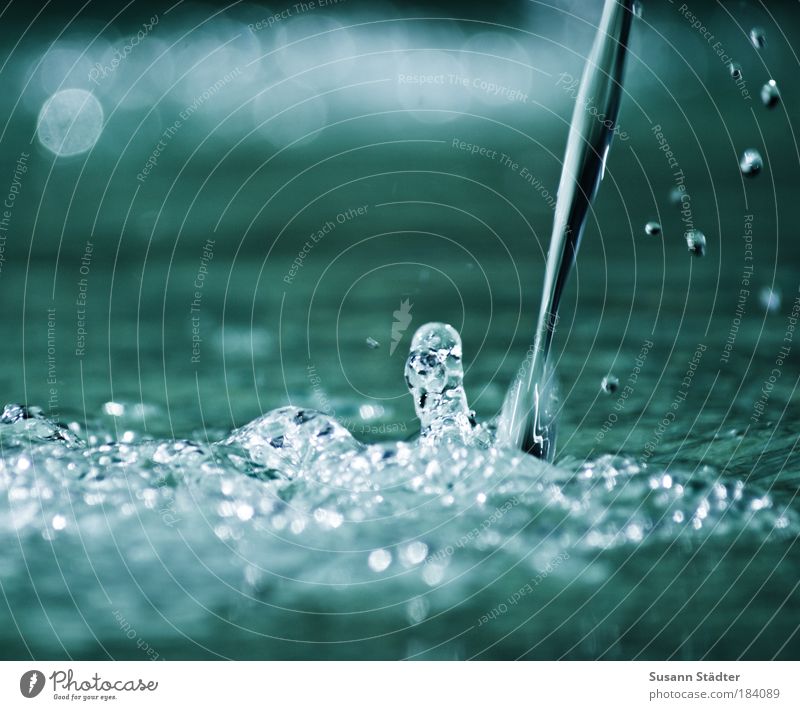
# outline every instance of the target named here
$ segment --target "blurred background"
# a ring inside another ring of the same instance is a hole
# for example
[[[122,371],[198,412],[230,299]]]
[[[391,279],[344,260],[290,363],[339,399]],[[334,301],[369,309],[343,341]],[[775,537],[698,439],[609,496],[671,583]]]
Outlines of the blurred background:
[[[412,435],[417,427],[401,370],[413,330],[430,319],[450,322],[463,334],[468,397],[481,419],[495,415],[532,333],[574,92],[602,5],[580,1],[412,4],[349,0],[294,4],[133,2],[7,3],[1,14],[0,194],[8,194],[0,278],[3,306],[0,381],[4,401],[24,401],[62,419],[104,417],[162,436],[227,430],[285,402],[314,406],[340,418],[364,441]],[[659,418],[685,371],[698,342],[708,347],[684,411],[686,426],[674,427],[665,441],[707,421],[712,428],[745,425],[782,341],[797,289],[795,225],[798,149],[791,117],[797,115],[797,7],[792,3],[696,2],[644,2],[633,32],[619,131],[563,309],[557,343],[564,412],[561,451],[581,456],[594,446],[614,403],[599,390],[602,376],[615,372],[624,386],[646,341],[654,343],[620,423],[602,439],[602,448],[639,450],[653,433],[647,412]],[[796,352],[768,405],[774,418],[795,410]],[[742,177],[738,161],[745,149],[758,149],[765,167],[753,180]],[[690,256],[683,235],[691,225],[708,240],[704,259]],[[771,109],[761,101],[762,86],[772,78],[782,98]],[[742,311],[738,313],[744,266],[754,266]],[[726,357],[725,344],[737,316],[743,322]],[[651,219],[663,225],[660,235],[644,233]],[[763,47],[749,35],[760,26]]]

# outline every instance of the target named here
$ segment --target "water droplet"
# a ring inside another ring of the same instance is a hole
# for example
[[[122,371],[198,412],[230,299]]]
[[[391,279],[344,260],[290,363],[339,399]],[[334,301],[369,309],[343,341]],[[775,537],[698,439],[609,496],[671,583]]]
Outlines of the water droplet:
[[[314,520],[324,529],[337,529],[343,524],[343,516],[337,512],[320,508],[314,511]]]
[[[276,470],[288,476],[315,474],[317,462],[353,454],[363,448],[347,429],[331,417],[313,410],[289,406],[271,411],[232,433],[222,444],[226,446],[243,448],[253,462]]]
[[[775,80],[771,79],[766,83],[764,84],[761,90],[761,99],[763,104],[768,108],[774,108],[780,101],[780,93]]]
[[[780,309],[781,303],[781,294],[779,290],[768,287],[763,287],[759,293],[759,300],[763,307],[769,312],[776,312]]]
[[[633,542],[641,542],[644,536],[644,532],[641,526],[635,523],[632,523],[626,527],[625,533],[626,537]]]
[[[728,67],[729,69],[730,75],[733,79],[737,81],[742,78],[742,68],[740,64],[736,62],[731,62]]]
[[[385,410],[383,406],[379,404],[363,404],[359,406],[358,413],[360,418],[365,421],[371,421],[379,418],[384,414]]]
[[[376,572],[381,572],[386,570],[392,562],[392,554],[387,549],[378,549],[371,552],[368,558],[368,564],[371,569]]]
[[[645,231],[647,235],[653,236],[657,236],[661,234],[662,229],[661,224],[655,221],[648,221],[645,226]]]
[[[372,337],[368,337],[367,336],[366,341],[367,346],[371,349],[376,349],[380,347],[380,343]]]
[[[445,568],[444,564],[433,563],[425,565],[422,575],[423,579],[428,586],[436,586],[443,580],[445,573]]]
[[[705,256],[706,246],[706,239],[704,234],[698,230],[690,230],[686,232],[685,237],[688,249],[695,256],[700,257]]]
[[[602,380],[601,383],[601,388],[604,393],[609,394],[616,392],[619,386],[619,378],[609,372]]]
[[[123,404],[116,402],[110,401],[103,404],[103,411],[107,414],[111,416],[120,417],[125,414],[125,408]]]
[[[254,510],[252,506],[248,504],[240,504],[236,509],[236,515],[239,519],[243,521],[247,521],[251,519],[254,514]]]
[[[763,167],[763,160],[759,152],[754,149],[748,149],[744,151],[740,160],[740,169],[743,176],[750,177],[754,177],[760,173]]]
[[[749,36],[752,44],[756,49],[763,49],[766,45],[766,35],[764,29],[760,27],[753,27],[750,32]]]
[[[641,0],[635,0],[632,7],[633,13],[635,17],[641,19],[643,14],[643,5]]]
[[[460,336],[452,326],[442,323],[428,323],[419,328],[414,335],[405,368],[406,382],[414,398],[415,409],[421,424],[421,440],[435,441],[442,436],[452,434],[463,439],[471,437],[472,425],[463,382],[462,348]]]

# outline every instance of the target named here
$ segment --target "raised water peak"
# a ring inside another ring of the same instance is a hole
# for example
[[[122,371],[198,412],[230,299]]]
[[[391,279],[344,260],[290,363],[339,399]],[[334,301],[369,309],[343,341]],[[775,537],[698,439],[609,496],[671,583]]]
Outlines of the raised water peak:
[[[413,337],[405,368],[406,382],[413,396],[416,412],[421,424],[420,440],[424,443],[431,443],[449,437],[464,440],[471,439],[474,425],[474,418],[469,410],[463,384],[462,343],[458,332],[450,325],[443,323],[427,323],[419,328]]]

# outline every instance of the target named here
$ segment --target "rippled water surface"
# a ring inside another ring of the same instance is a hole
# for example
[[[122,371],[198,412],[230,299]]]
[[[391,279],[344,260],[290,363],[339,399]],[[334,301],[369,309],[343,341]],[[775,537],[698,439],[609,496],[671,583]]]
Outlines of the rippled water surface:
[[[589,457],[563,456],[553,465],[495,445],[492,426],[458,418],[449,402],[428,413],[422,438],[368,444],[327,414],[294,405],[271,411],[224,437],[207,431],[188,439],[156,438],[143,431],[141,422],[165,413],[135,403],[107,402],[101,417],[62,424],[47,418],[39,408],[7,405],[0,426],[3,455],[0,482],[7,504],[0,517],[0,529],[12,542],[3,554],[3,589],[14,616],[3,635],[7,653],[107,657],[534,658],[725,657],[792,654],[793,640],[769,618],[779,608],[782,624],[795,622],[796,539],[800,529],[791,474],[753,476],[752,464],[730,472],[712,462],[735,461],[767,443],[780,456],[774,425],[759,433],[728,430],[691,437],[681,426],[685,451],[679,460],[597,451]],[[460,386],[460,365],[438,341],[407,361],[414,392],[437,387],[448,395]]]
[[[21,39],[32,6],[15,3],[1,26],[0,200],[13,195],[9,216],[0,213],[0,540],[0,656],[5,658],[498,659],[797,659],[800,655],[800,455],[798,449],[800,358],[797,220],[798,154],[792,117],[800,116],[796,18],[778,2],[768,18],[756,4],[692,3],[729,55],[722,58],[670,3],[648,3],[633,29],[619,128],[560,311],[551,358],[558,384],[556,454],[546,463],[498,443],[495,418],[531,343],[573,96],[565,88],[582,70],[600,4],[553,2],[448,7],[400,8],[350,0],[259,30],[267,11],[255,2],[218,15],[206,6],[179,2],[114,70],[88,80],[110,60],[91,23],[49,14]],[[88,91],[80,132],[65,143],[63,116]],[[138,1],[115,31],[123,39],[154,15]]]

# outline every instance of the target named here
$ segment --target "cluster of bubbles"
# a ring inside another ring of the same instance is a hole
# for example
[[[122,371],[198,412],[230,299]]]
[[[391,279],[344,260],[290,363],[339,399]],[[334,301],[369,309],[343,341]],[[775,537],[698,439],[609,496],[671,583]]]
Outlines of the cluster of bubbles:
[[[740,169],[743,176],[753,177],[759,174],[763,167],[763,159],[758,150],[751,148],[744,151],[740,160]],[[775,79],[769,79],[761,88],[761,99],[764,106],[771,109],[777,106],[780,101],[780,93]],[[749,34],[750,40],[754,48],[761,50],[766,46],[766,34],[762,27],[753,27]],[[742,76],[741,66],[736,63],[730,63],[730,74],[735,80],[739,80]]]

